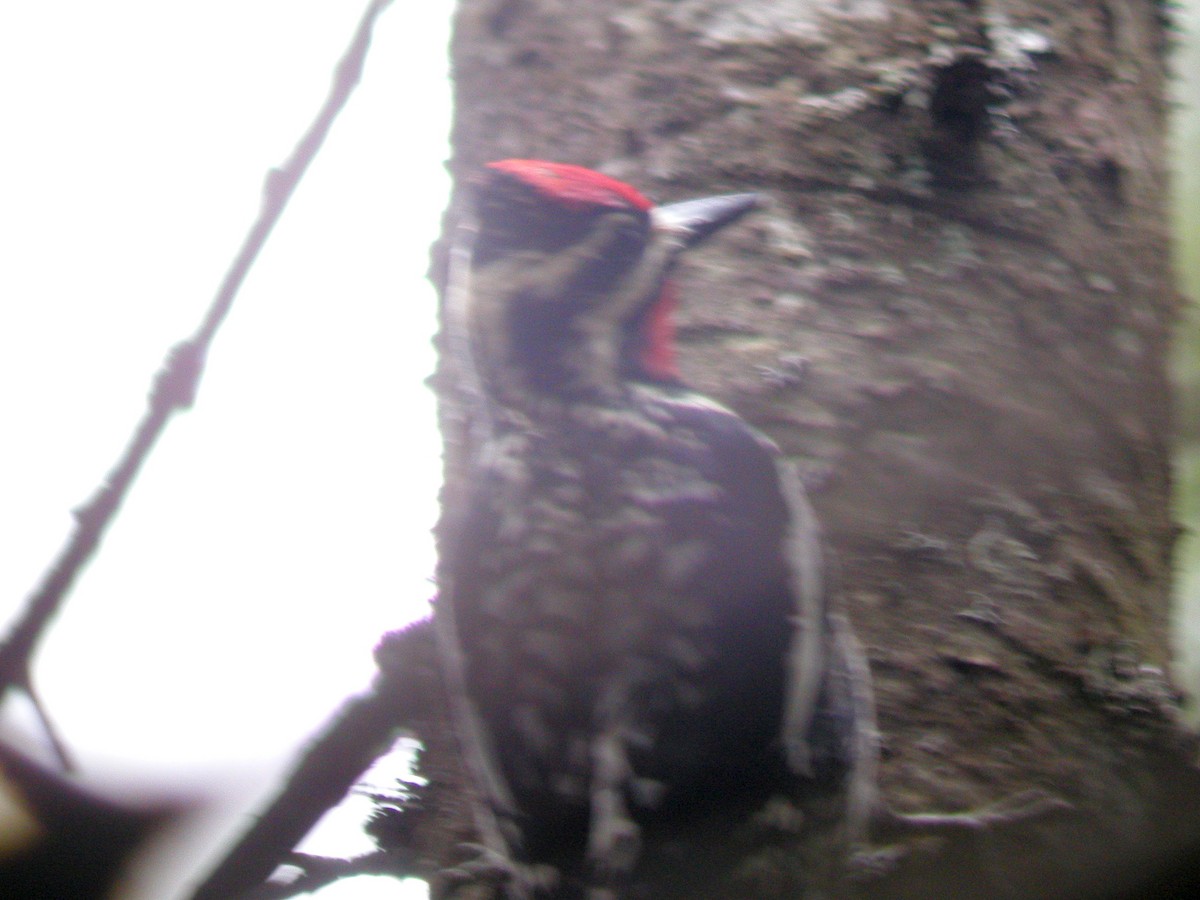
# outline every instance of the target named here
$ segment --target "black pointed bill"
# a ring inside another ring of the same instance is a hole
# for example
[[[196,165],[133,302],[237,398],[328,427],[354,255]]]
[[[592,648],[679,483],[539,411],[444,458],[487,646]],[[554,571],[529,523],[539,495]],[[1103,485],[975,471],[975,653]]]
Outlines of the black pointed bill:
[[[761,204],[759,195],[752,193],[742,193],[701,198],[653,208],[651,214],[655,229],[673,236],[679,241],[680,249],[686,249],[701,242],[722,228],[734,222]]]

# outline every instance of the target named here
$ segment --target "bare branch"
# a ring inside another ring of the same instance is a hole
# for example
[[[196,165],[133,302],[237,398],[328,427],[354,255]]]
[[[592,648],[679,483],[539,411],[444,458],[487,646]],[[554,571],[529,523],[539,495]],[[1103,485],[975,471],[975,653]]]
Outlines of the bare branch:
[[[439,689],[431,622],[427,619],[386,636],[375,654],[381,669],[370,689],[346,701],[303,753],[278,796],[193,895],[193,900],[218,900],[249,895],[264,884],[277,867],[288,860],[294,847],[329,808],[337,804],[374,760],[390,747],[398,730],[429,704]]]
[[[206,316],[193,336],[173,347],[153,384],[146,412],[120,458],[93,496],[75,511],[76,526],[68,542],[44,576],[0,647],[0,701],[11,687],[30,692],[30,660],[49,623],[58,612],[78,574],[94,554],[133,482],[173,412],[191,407],[211,342],[229,311],[241,285],[311,161],[322,146],[332,124],[360,79],[374,21],[392,0],[373,0],[365,11],[350,46],[337,67],[327,100],[285,164],[267,173],[259,215],[224,278]]]

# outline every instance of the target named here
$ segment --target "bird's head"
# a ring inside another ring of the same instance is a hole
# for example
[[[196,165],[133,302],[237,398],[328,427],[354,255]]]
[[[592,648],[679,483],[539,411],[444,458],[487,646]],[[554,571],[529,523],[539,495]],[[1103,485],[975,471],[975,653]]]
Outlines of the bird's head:
[[[657,207],[632,186],[580,166],[532,160],[511,159],[487,164],[476,185],[474,217],[460,245],[461,260],[452,266],[451,288],[459,293],[468,347],[483,390],[504,404],[527,397],[598,400],[619,396],[625,381],[676,382],[672,316],[675,294],[669,275],[680,254],[758,205],[754,194],[724,195]]]

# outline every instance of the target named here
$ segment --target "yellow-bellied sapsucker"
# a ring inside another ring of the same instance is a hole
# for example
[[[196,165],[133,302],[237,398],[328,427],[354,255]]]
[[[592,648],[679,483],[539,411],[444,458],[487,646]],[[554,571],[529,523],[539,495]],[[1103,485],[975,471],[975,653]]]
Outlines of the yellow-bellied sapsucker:
[[[859,756],[868,700],[858,688],[851,639],[827,600],[817,525],[798,479],[775,445],[732,412],[682,386],[674,367],[670,315],[675,296],[670,276],[679,254],[756,207],[756,195],[734,194],[657,207],[627,184],[574,165],[508,159],[487,166],[475,187],[474,213],[454,243],[447,297],[447,341],[463,380],[472,426],[465,486],[446,518],[436,623],[461,743],[484,802],[478,819],[489,860],[507,871],[510,897],[539,894],[537,872],[558,871],[554,896],[618,896],[638,864],[641,830],[646,826],[844,776]]]

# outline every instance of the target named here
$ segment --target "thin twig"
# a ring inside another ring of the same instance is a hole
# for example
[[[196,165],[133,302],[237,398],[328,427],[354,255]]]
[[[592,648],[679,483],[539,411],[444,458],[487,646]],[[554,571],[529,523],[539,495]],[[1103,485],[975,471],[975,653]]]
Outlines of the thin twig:
[[[61,736],[49,715],[46,707],[32,682],[24,684],[24,689],[32,705],[46,738],[52,753],[61,770],[65,772],[73,772],[76,768],[74,760]]]
[[[146,412],[120,458],[93,496],[73,513],[77,522],[72,535],[41,581],[0,647],[0,702],[13,687],[31,695],[31,656],[85,564],[90,560],[121,505],[133,481],[173,413],[192,406],[210,344],[229,311],[244,280],[303,175],[323,143],[335,119],[360,79],[374,21],[392,0],[373,0],[363,15],[352,42],[338,66],[327,100],[285,164],[267,173],[259,215],[224,278],[203,322],[191,337],[172,348],[154,381]],[[43,721],[49,721],[44,709],[38,709]]]

